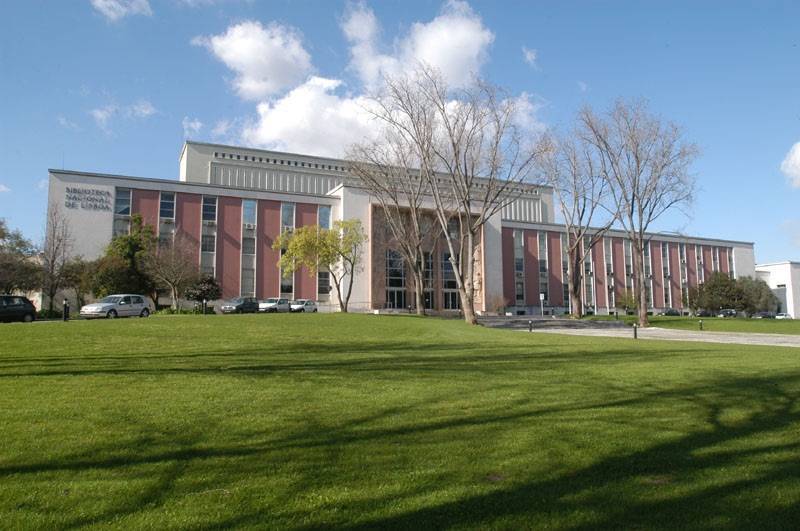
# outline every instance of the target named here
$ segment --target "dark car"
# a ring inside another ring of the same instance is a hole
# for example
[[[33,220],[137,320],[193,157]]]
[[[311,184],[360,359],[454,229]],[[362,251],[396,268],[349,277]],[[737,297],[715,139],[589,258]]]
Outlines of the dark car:
[[[767,311],[762,311],[755,313],[752,317],[755,319],[775,319],[776,315],[775,313]]]
[[[734,309],[721,309],[717,315],[717,317],[724,318],[730,318],[737,317],[737,311]]]
[[[698,310],[695,314],[696,317],[713,317],[714,315],[711,311],[702,309]]]
[[[681,314],[679,311],[673,308],[668,308],[664,310],[658,315],[669,316],[680,316]]]
[[[220,306],[221,313],[257,313],[259,308],[258,300],[253,297],[239,297],[223,302]]]
[[[13,321],[32,322],[36,317],[36,310],[31,301],[24,297],[13,295],[0,295],[0,321]]]

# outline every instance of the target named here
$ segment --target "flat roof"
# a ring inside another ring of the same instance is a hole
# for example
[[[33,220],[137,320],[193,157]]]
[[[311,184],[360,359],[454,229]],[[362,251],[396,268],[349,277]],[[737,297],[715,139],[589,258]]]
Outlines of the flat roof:
[[[787,261],[774,262],[768,263],[756,264],[756,268],[762,267],[766,267],[782,265],[789,265],[800,266],[800,261],[799,261],[785,260]]]

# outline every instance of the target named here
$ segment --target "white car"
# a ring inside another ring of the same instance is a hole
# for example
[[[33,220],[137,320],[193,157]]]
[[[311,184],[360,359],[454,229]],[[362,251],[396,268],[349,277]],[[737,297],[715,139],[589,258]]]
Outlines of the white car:
[[[775,315],[775,319],[792,319],[791,315],[787,313],[779,313]]]
[[[317,312],[318,308],[316,302],[312,300],[306,299],[297,299],[299,300],[292,301],[290,307],[290,311],[295,313],[300,312]]]
[[[140,317],[148,317],[150,314],[150,308],[148,299],[142,295],[128,294],[118,294],[105,297],[93,303],[81,307],[80,312],[80,316],[88,319],[95,318],[111,318],[137,316]]]
[[[258,311],[261,312],[273,313],[282,312],[287,312],[291,311],[289,300],[285,298],[270,298],[259,302],[259,306]]]

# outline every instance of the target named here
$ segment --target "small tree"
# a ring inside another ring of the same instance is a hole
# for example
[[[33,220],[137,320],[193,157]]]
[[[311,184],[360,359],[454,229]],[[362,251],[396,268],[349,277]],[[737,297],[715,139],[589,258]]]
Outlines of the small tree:
[[[79,257],[74,257],[64,264],[63,271],[63,288],[74,290],[76,302],[80,307],[85,304],[84,295],[91,291],[91,281],[95,267],[95,262],[88,262]]]
[[[359,219],[335,221],[332,229],[324,229],[314,225],[301,227],[292,231],[285,232],[273,242],[273,248],[285,250],[278,264],[285,276],[291,275],[299,268],[306,267],[310,275],[314,276],[322,269],[328,270],[335,286],[339,307],[342,312],[347,312],[354,276],[362,267],[363,248],[368,238]]]
[[[700,308],[716,311],[727,308],[740,310],[744,310],[746,306],[744,292],[739,284],[727,274],[715,272],[702,284],[698,288],[698,298],[697,303]]]
[[[215,278],[210,275],[202,275],[186,288],[184,294],[187,299],[199,303],[215,300],[220,298],[222,293],[221,288]]]
[[[42,293],[48,297],[48,310],[52,315],[54,304],[54,299],[59,290],[65,285],[66,268],[72,246],[72,234],[67,219],[56,205],[49,208],[43,248],[41,254],[41,267]]]
[[[773,312],[777,310],[779,304],[779,300],[772,291],[767,283],[760,279],[754,279],[750,277],[742,277],[736,281],[743,295],[743,306],[741,309],[750,315],[760,311],[766,311]]]
[[[153,300],[157,302],[157,284],[145,270],[143,265],[148,255],[156,246],[157,238],[153,226],[145,225],[140,214],[134,214],[131,218],[131,228],[129,233],[114,237],[106,250],[106,254],[100,261],[97,274],[101,277],[93,282],[93,291],[95,295],[124,292],[149,294]]]
[[[171,306],[173,310],[178,310],[178,300],[184,289],[197,279],[199,271],[196,248],[185,238],[184,233],[179,232],[172,241],[162,243],[155,249],[145,254],[141,260],[144,271],[159,285],[169,290],[171,299]]]

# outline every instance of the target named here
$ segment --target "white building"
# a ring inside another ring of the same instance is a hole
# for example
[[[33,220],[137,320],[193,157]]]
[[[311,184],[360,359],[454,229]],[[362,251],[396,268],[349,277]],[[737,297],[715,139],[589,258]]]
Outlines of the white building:
[[[789,314],[795,319],[800,318],[800,262],[786,261],[780,262],[756,265],[756,273],[758,278],[764,280],[769,286],[777,297],[780,303],[779,312],[784,312]]]

